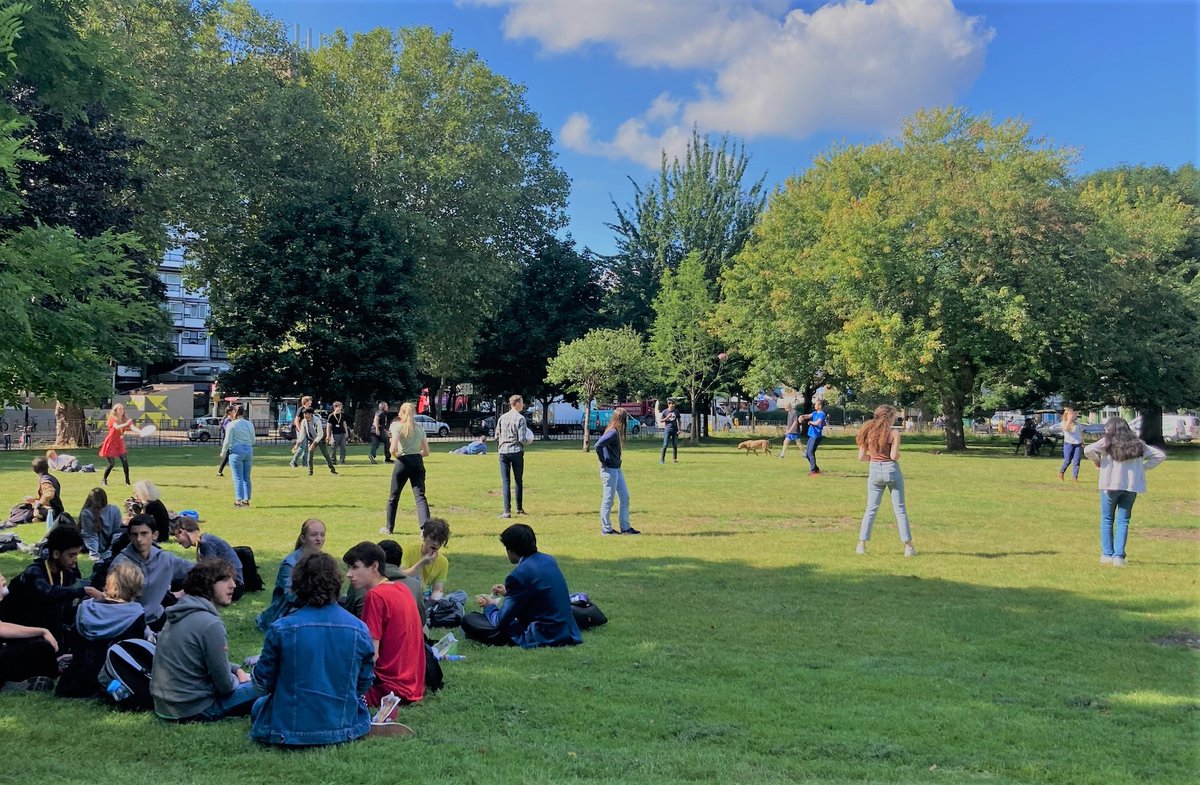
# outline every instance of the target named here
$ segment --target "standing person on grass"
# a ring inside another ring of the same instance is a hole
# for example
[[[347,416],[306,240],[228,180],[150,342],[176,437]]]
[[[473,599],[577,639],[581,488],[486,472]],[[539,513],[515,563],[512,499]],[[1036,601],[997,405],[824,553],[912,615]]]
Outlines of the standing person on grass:
[[[219,435],[220,441],[224,444],[228,428],[233,419],[233,413],[237,406],[232,404],[226,407],[225,413],[220,422],[219,429]],[[218,477],[224,477],[223,472],[229,462],[229,454],[222,449],[221,456],[221,460],[218,470]]]
[[[315,411],[310,407],[303,410],[299,427],[308,457],[306,463],[308,470],[308,475],[312,477],[315,460],[314,451],[319,448],[331,473],[335,475],[337,474],[327,443],[326,428],[325,423],[315,416]]]
[[[126,447],[124,441],[124,434],[133,429],[134,425],[133,421],[127,417],[124,405],[118,402],[112,408],[106,422],[107,434],[98,452],[99,456],[107,460],[107,467],[103,476],[103,484],[107,485],[108,477],[114,467],[114,460],[119,459],[123,468],[126,486],[130,484],[129,467],[126,455]]]
[[[295,544],[295,550],[282,561],[278,570],[270,604],[256,619],[256,625],[260,631],[265,632],[275,620],[289,612],[295,606],[296,598],[291,587],[293,571],[300,560],[305,556],[322,551],[326,540],[326,526],[320,519],[310,518],[303,523]]]
[[[916,556],[905,505],[903,477],[898,463],[900,440],[900,433],[892,429],[892,425],[898,414],[896,408],[886,405],[875,408],[874,417],[861,428],[856,438],[859,461],[870,461],[867,485],[867,506],[861,524],[856,554],[866,555],[866,544],[870,537],[875,518],[885,490],[889,491],[901,539],[905,547],[904,556],[909,557]]]
[[[1077,421],[1077,412],[1072,408],[1066,406],[1062,423],[1063,449],[1063,460],[1058,475],[1061,481],[1065,481],[1065,473],[1069,465],[1073,467],[1073,479],[1078,482],[1081,459],[1083,452],[1082,436],[1083,436],[1082,428]]]
[[[779,457],[782,459],[785,455],[789,445],[794,445],[799,446],[800,431],[801,425],[801,417],[794,403],[783,405],[788,410],[784,440]]]
[[[227,459],[232,466],[235,501],[234,507],[250,507],[252,493],[251,472],[253,464],[253,453],[256,437],[254,425],[244,418],[244,414],[240,406],[236,406],[231,413],[232,419],[226,430],[221,450],[223,459]]]
[[[515,483],[516,509],[517,515],[526,515],[523,505],[523,488],[524,446],[533,440],[522,412],[525,407],[521,395],[512,395],[509,399],[510,410],[498,418],[495,428],[502,486],[503,511],[498,518],[511,518],[510,470]]]
[[[346,448],[348,433],[348,427],[345,416],[343,403],[336,400],[333,404],[333,410],[327,420],[327,441],[333,453],[335,463],[346,464]]]
[[[1084,453],[1099,469],[1101,563],[1123,568],[1126,563],[1126,542],[1132,510],[1138,494],[1146,492],[1145,474],[1166,459],[1166,454],[1161,450],[1145,443],[1135,435],[1124,418],[1114,417],[1105,422],[1104,437],[1085,449]]]
[[[827,416],[823,409],[825,400],[818,398],[814,402],[814,411],[810,414],[805,416],[808,422],[808,440],[806,448],[806,457],[810,466],[810,476],[822,474],[815,457],[816,451],[823,439],[823,430],[827,423]]]
[[[628,412],[619,408],[614,410],[609,425],[594,446],[600,462],[600,475],[602,482],[602,499],[600,513],[602,535],[608,535],[617,533],[612,527],[610,515],[615,496],[620,500],[619,520],[620,534],[637,535],[641,532],[632,527],[630,522],[629,495],[622,469],[622,449],[627,423]]]
[[[660,464],[664,464],[668,445],[672,448],[673,463],[677,463],[678,451],[678,439],[680,428],[681,418],[676,408],[676,404],[673,400],[668,402],[666,411],[659,412],[657,400],[655,406],[656,419],[663,433],[662,451],[660,457]]]
[[[294,434],[294,442],[290,467],[295,469],[299,465],[308,466],[311,457],[309,448],[310,442],[306,440],[307,432],[303,427],[304,411],[312,407],[312,396],[305,395],[301,397],[297,410],[292,422]]]
[[[379,401],[370,429],[370,445],[369,459],[370,463],[375,464],[377,451],[381,445],[384,450],[385,463],[392,463],[388,442],[388,428],[390,420],[389,405],[386,401]]]
[[[426,472],[423,459],[430,454],[425,431],[414,423],[415,407],[410,401],[402,405],[396,418],[390,427],[390,439],[389,452],[395,460],[386,512],[385,525],[379,533],[393,534],[399,498],[405,484],[411,482],[419,527],[423,526],[431,518],[425,492]]]

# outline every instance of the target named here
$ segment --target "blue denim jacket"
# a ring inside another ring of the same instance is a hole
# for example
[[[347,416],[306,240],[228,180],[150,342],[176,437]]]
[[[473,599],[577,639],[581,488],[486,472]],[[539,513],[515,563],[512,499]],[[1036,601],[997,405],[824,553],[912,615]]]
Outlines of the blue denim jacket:
[[[254,702],[250,738],[263,743],[290,746],[324,745],[349,741],[366,735],[370,729],[370,715],[363,696],[374,681],[374,646],[365,624],[335,603],[323,608],[301,607],[274,622],[266,632],[262,653],[253,673],[253,683],[268,694]]]

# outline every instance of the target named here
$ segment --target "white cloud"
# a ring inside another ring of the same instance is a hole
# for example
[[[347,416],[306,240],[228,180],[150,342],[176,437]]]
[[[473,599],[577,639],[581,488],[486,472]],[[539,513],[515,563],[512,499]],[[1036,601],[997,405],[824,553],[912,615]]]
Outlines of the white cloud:
[[[661,93],[645,111],[620,123],[611,141],[596,141],[587,115],[573,114],[559,135],[567,148],[612,158],[628,158],[656,168],[663,148],[672,154],[683,149],[693,124],[703,132],[728,132],[745,137],[768,136],[801,139],[821,130],[888,131],[918,108],[951,103],[980,74],[992,30],[954,8],[952,0],[847,0],[826,4],[811,12],[788,10],[788,0],[508,0],[504,28],[507,37],[536,39],[547,53],[559,54],[590,46],[610,47],[620,61],[633,66],[697,70],[706,74],[693,97],[682,99]],[[498,0],[469,0],[494,5]]]

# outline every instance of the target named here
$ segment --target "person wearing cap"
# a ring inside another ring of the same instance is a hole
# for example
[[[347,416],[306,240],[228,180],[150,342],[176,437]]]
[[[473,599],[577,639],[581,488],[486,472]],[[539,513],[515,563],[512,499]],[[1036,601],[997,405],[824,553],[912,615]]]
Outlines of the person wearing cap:
[[[231,545],[225,540],[214,534],[202,532],[199,516],[193,511],[185,511],[178,520],[174,534],[177,543],[184,548],[195,548],[198,562],[207,558],[216,558],[229,564],[234,571],[235,585],[232,601],[236,602],[244,595],[245,589],[243,568],[240,559]]]

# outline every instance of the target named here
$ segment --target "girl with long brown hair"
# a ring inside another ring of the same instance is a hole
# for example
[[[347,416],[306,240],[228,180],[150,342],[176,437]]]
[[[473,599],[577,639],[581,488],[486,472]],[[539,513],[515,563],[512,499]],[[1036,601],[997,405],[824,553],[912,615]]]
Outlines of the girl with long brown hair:
[[[870,461],[867,488],[867,507],[862,519],[856,553],[866,554],[866,543],[870,538],[873,524],[885,490],[889,491],[901,539],[905,547],[904,554],[907,558],[916,555],[905,505],[903,477],[898,463],[900,434],[891,427],[897,416],[897,409],[888,405],[881,405],[875,409],[873,418],[862,426],[857,436],[859,461]]]
[[[1125,566],[1127,532],[1133,506],[1138,493],[1146,492],[1145,473],[1166,459],[1166,454],[1161,450],[1145,443],[1135,434],[1123,418],[1115,417],[1106,421],[1104,437],[1084,450],[1084,454],[1099,468],[1101,563],[1121,567]]]
[[[600,473],[603,488],[600,514],[602,534],[606,535],[619,533],[612,527],[610,515],[615,495],[620,501],[619,520],[620,534],[637,535],[641,533],[631,526],[629,493],[623,473],[621,456],[628,415],[624,409],[617,408],[613,412],[609,424],[594,446],[600,462]]]

